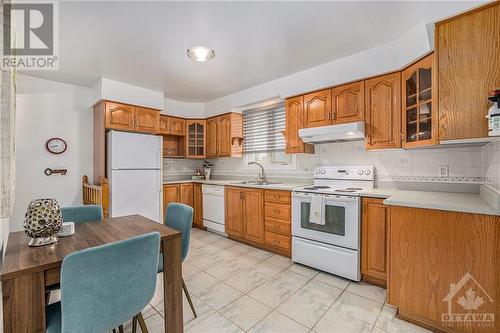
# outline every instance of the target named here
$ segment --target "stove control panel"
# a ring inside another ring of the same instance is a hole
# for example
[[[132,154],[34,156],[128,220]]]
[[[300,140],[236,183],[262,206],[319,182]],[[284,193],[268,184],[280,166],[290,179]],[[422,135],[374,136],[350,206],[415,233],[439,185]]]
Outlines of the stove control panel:
[[[319,179],[334,179],[357,180],[374,180],[374,166],[319,166],[314,169],[314,178]]]

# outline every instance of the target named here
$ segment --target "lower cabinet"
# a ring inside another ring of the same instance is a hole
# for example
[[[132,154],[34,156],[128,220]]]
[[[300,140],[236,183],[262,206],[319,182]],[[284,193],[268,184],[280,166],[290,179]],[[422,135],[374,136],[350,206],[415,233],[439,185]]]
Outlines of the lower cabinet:
[[[225,186],[225,224],[226,232],[230,236],[244,239],[253,243],[263,244],[264,238],[263,202],[264,195],[262,189],[256,189]]]
[[[193,224],[198,227],[200,228],[204,228],[203,223],[203,204],[202,185],[198,183],[194,183],[193,186],[193,203],[194,213]]]
[[[363,275],[363,280],[375,284],[385,287],[387,282],[387,271],[388,267],[387,262],[387,241],[389,217],[389,208],[382,203],[384,199],[372,198],[362,198],[362,211],[361,234],[361,271]]]
[[[163,185],[163,212],[164,218],[166,213],[166,209],[169,203],[174,202],[179,202],[180,200],[180,189],[179,184],[167,184]]]
[[[229,237],[237,239],[286,256],[291,256],[291,193],[288,191],[267,190],[225,186],[225,227]]]
[[[498,332],[498,319],[500,315],[500,263],[500,218],[496,216],[406,207],[390,206],[388,303],[398,308],[399,317],[428,326],[436,331],[457,332]],[[465,322],[454,322],[452,320],[465,318]],[[466,320],[474,320],[482,317],[478,323]],[[490,314],[488,323],[486,314]],[[490,321],[496,318],[496,324]]]
[[[179,202],[186,205],[193,207],[193,183],[182,183],[179,185],[180,189],[180,195]]]

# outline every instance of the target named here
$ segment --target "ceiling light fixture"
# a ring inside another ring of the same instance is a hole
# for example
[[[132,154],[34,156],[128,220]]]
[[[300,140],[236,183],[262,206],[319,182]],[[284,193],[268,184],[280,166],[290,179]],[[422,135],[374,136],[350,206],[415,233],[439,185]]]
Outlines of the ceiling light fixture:
[[[193,46],[187,50],[187,56],[192,59],[198,62],[205,62],[210,60],[215,57],[215,52],[214,50],[204,46]]]

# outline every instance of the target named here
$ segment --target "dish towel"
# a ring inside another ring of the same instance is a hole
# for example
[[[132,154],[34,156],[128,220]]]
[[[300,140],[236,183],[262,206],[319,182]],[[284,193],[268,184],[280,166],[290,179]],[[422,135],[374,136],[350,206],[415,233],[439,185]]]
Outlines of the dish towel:
[[[322,195],[318,195],[314,194],[311,196],[310,211],[309,218],[309,222],[312,223],[320,225],[325,225],[325,220],[323,215],[324,205],[324,196]]]

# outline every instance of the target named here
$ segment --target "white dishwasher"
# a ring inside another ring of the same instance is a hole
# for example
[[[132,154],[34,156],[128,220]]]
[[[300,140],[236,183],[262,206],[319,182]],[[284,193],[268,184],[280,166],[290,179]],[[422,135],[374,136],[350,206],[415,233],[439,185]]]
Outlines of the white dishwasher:
[[[224,211],[224,187],[219,185],[206,185],[202,185],[203,203],[203,224],[208,230],[216,232],[228,236],[225,232]]]

